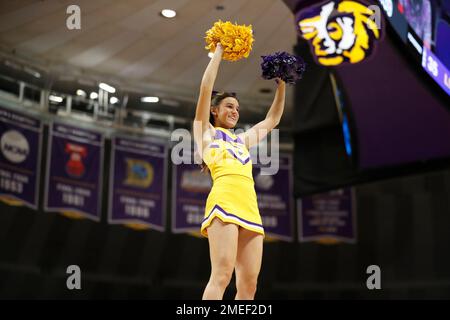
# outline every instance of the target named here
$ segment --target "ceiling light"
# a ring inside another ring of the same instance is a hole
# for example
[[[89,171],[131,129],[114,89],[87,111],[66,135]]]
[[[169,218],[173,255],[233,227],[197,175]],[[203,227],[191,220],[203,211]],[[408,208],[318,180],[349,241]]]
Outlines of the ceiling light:
[[[110,99],[110,103],[113,104],[117,103],[119,100],[117,97],[111,97]]]
[[[54,102],[59,103],[63,101],[63,98],[59,96],[51,95],[50,94],[49,99],[50,101]]]
[[[97,99],[98,97],[98,93],[96,92],[91,92],[90,95],[90,99]]]
[[[141,97],[141,102],[148,103],[155,103],[159,102],[159,98],[157,97],[152,96],[148,96],[146,97]]]
[[[24,67],[24,71],[28,73],[37,78],[40,78],[41,76],[41,74],[35,70],[32,69],[28,67]]]
[[[165,9],[161,11],[161,15],[167,18],[172,18],[176,16],[176,11],[169,9]]]
[[[79,96],[87,97],[86,96],[86,92],[83,90],[79,89],[76,91],[76,95]]]
[[[115,93],[116,89],[113,87],[105,83],[101,83],[100,82],[99,87],[102,89],[110,93]]]

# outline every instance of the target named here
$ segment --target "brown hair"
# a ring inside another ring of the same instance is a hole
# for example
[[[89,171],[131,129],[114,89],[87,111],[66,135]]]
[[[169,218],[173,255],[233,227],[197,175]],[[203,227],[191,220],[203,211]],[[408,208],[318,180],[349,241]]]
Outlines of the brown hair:
[[[213,107],[217,107],[219,106],[221,101],[225,99],[225,98],[232,97],[238,100],[235,92],[221,92],[213,91],[212,94],[211,106]],[[209,171],[209,170],[205,162],[202,159],[202,164],[200,165],[201,169],[201,171],[205,171],[205,172]],[[215,126],[215,122],[213,114],[210,112],[209,122],[214,126]]]
[[[221,92],[213,91],[212,94],[211,106],[214,107],[216,107],[220,105],[220,102],[226,98],[231,97],[236,98],[234,99],[238,100],[235,92]],[[215,124],[214,117],[212,113],[210,111],[210,116],[209,120],[212,125],[214,126]]]

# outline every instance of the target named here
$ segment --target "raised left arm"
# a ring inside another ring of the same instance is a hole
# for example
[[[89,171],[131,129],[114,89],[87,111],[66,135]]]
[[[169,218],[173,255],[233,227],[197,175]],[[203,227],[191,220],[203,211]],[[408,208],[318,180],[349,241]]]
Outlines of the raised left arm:
[[[255,125],[251,128],[245,132],[239,135],[241,139],[246,143],[247,149],[259,143],[263,139],[265,138],[268,133],[278,125],[281,119],[284,110],[285,102],[285,82],[277,78],[277,90],[272,104],[267,114],[265,119]]]

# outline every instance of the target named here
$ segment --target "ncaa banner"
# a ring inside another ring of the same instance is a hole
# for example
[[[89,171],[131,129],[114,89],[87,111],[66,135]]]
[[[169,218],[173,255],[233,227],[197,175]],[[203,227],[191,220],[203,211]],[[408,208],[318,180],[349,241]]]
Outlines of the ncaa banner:
[[[165,227],[167,167],[167,149],[166,145],[150,138],[136,138],[115,136],[112,140],[112,150],[111,154],[109,204],[108,219],[110,224],[124,224],[135,229],[145,229],[152,228],[163,232]]]
[[[199,164],[180,164],[172,166],[172,223],[172,232],[177,233],[188,232],[199,233],[202,221],[204,217],[204,212],[207,198],[212,186],[212,180],[209,173],[201,172]]]
[[[41,121],[31,116],[0,107],[0,199],[6,203],[12,205],[23,205],[37,210],[39,191],[39,183],[41,159],[41,143],[42,139],[43,125]]]
[[[104,140],[103,135],[95,131],[55,122],[51,125],[49,137],[50,145],[47,158],[47,167],[45,205],[45,210],[51,212],[60,212],[70,217],[77,218],[88,218],[97,221],[101,219],[101,199],[103,164]]]
[[[341,242],[356,243],[356,215],[354,191],[352,188],[345,188],[329,192],[310,196],[298,200],[298,206],[299,236],[300,242],[305,242],[314,241],[324,244],[332,244]]]
[[[293,241],[293,204],[292,163],[292,155],[280,153],[278,165],[279,169],[277,173],[272,175],[267,175],[261,174],[262,165],[256,163],[253,166],[253,174],[255,185],[255,189],[258,200],[258,205],[266,235],[271,238],[289,241]]]

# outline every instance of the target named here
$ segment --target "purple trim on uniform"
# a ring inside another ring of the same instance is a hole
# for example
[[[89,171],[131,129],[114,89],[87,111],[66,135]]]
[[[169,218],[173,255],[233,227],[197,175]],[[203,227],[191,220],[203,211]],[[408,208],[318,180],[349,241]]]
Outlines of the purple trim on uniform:
[[[202,224],[209,218],[216,208],[218,210],[227,216],[230,216],[238,219],[239,220],[248,224],[263,228],[263,226],[259,224],[252,222],[248,221],[233,214],[229,213],[228,213],[224,210],[218,205],[216,204],[210,212],[207,217],[203,219]]]
[[[219,130],[216,131],[215,139],[219,139],[227,142],[232,142],[232,140],[228,135],[223,132]]]
[[[230,154],[234,156],[233,157],[239,161],[244,165],[250,160],[250,157],[247,157],[244,161],[239,158],[232,150],[228,149],[227,149]]]
[[[218,148],[221,147],[217,144],[211,144],[210,143],[209,148]]]
[[[215,139],[220,139],[226,142],[233,142],[237,143],[244,144],[240,138],[238,137],[235,138],[237,139],[233,139],[228,135],[224,132],[220,130],[216,130]]]

